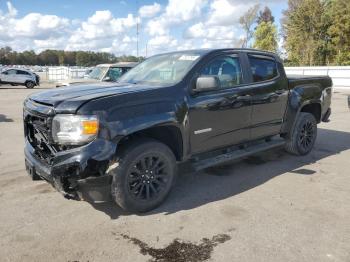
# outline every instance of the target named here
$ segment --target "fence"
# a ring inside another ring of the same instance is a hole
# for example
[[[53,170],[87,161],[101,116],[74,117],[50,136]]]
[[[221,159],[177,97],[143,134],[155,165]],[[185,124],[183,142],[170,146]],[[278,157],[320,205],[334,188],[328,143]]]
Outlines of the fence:
[[[331,77],[333,82],[334,87],[336,87],[350,89],[350,66],[330,66],[328,67],[285,67],[286,73],[290,75],[327,75]]]
[[[350,66],[330,66],[328,67],[286,67],[285,69],[287,74],[294,75],[292,74],[303,75],[327,75],[331,77],[333,81],[333,86],[338,87],[350,89]],[[87,68],[61,67],[49,67],[46,73],[46,79],[50,81],[57,81],[71,79],[83,78]]]
[[[48,70],[47,75],[48,73],[48,77],[47,77],[49,81],[57,81],[71,79],[76,79],[83,78],[87,68],[80,68],[60,67],[49,67]]]

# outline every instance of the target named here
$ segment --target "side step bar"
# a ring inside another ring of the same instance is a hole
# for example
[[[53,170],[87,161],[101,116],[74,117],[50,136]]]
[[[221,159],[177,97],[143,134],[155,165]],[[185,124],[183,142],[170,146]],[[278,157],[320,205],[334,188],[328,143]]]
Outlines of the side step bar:
[[[197,171],[213,166],[221,164],[229,161],[236,160],[242,158],[261,152],[271,149],[284,146],[286,142],[283,138],[274,139],[269,141],[265,141],[255,144],[249,146],[245,148],[238,148],[230,152],[224,153],[210,157],[198,160],[193,163],[193,168]]]

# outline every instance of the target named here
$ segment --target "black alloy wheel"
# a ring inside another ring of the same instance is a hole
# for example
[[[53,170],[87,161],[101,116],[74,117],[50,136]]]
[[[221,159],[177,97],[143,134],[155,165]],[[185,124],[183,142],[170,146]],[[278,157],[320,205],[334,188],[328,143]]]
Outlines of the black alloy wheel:
[[[154,139],[143,138],[136,139],[123,147],[118,153],[118,158],[116,167],[108,171],[113,178],[111,188],[112,197],[119,206],[128,211],[135,212],[146,212],[153,209],[161,204],[165,199],[169,193],[176,178],[176,172],[177,168],[175,156],[168,146]]]
[[[312,149],[315,143],[317,136],[317,122],[314,116],[310,113],[305,112],[301,112],[292,130],[290,138],[287,142],[285,147],[286,151],[292,154],[297,155],[305,155],[309,153]]]
[[[143,155],[136,159],[128,173],[127,177],[128,189],[130,194],[137,200],[146,201],[157,198],[161,192],[167,188],[167,185],[171,179],[169,179],[170,167],[162,156],[162,155],[155,153],[149,153],[144,155]]]
[[[298,141],[299,145],[303,150],[304,151],[308,151],[310,148],[310,146],[313,146],[314,134],[314,126],[312,122],[310,121],[306,121],[303,125],[300,131],[299,139]]]

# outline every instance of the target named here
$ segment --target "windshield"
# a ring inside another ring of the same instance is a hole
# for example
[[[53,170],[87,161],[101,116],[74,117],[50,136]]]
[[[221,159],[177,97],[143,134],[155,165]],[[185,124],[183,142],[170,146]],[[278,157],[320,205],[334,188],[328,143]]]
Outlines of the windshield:
[[[183,78],[200,56],[198,53],[177,53],[158,55],[150,58],[146,60],[134,68],[129,71],[120,78],[119,82],[135,83],[144,82],[149,84],[160,85],[171,85],[176,83],[182,80]]]
[[[103,77],[108,69],[108,67],[102,67],[98,66],[94,68],[89,75],[89,79],[90,78],[98,80],[102,80]]]

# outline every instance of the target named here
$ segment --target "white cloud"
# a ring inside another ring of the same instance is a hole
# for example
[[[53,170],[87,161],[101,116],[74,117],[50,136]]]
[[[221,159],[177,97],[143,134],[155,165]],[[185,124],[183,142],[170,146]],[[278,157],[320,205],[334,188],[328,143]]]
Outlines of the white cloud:
[[[196,47],[195,42],[194,44],[194,40],[190,39],[184,39],[182,42],[177,45],[176,49],[179,50],[188,50],[195,49]]]
[[[7,2],[8,14],[11,18],[12,17],[16,16],[18,12],[13,6],[11,2]]]
[[[197,46],[203,48],[210,48],[235,47],[238,41],[236,35],[239,27],[238,24],[238,18],[242,12],[242,11],[249,7],[246,6],[242,7],[238,4],[234,4],[234,1],[226,0],[212,0],[209,5],[209,9],[206,14],[201,16],[202,18],[200,21],[190,26],[184,33],[184,37],[187,39],[196,39],[198,43]]]
[[[192,20],[198,18],[201,14],[202,9],[203,9],[207,2],[207,0],[169,0],[169,2],[165,9],[165,12],[159,16],[151,20],[149,20],[146,26],[146,30],[151,36],[160,35],[164,35],[169,33],[169,27]]]
[[[12,37],[24,36],[32,38],[38,37],[41,38],[45,38],[54,35],[58,35],[63,33],[62,31],[66,30],[69,26],[69,20],[65,18],[61,18],[57,16],[53,15],[44,15],[37,13],[31,13],[20,19],[14,19],[8,22],[13,27],[9,28],[8,34],[14,36]]]
[[[74,31],[69,39],[67,44],[66,49],[71,50],[100,50],[113,47],[113,41],[118,41],[122,42],[123,38],[126,39],[127,33],[134,27],[135,27],[138,19],[131,14],[128,14],[127,17],[121,18],[115,18],[109,10],[103,11],[96,11],[95,14],[89,17],[87,21],[81,23],[81,26]],[[119,45],[115,44],[115,49]]]
[[[140,17],[148,18],[153,17],[160,12],[161,8],[161,5],[157,3],[153,3],[152,5],[147,5],[143,6],[139,9],[139,13]]]
[[[166,35],[161,35],[163,36],[157,36],[149,40],[149,43],[148,41],[149,46],[160,46],[164,47],[165,46],[172,47],[176,45],[177,44],[177,40],[174,38],[170,36]]]
[[[87,23],[95,25],[104,24],[108,24],[109,21],[113,18],[112,14],[109,10],[105,10],[103,11],[96,11],[94,15],[88,18],[88,22]]]
[[[166,12],[165,16],[170,20],[175,21],[187,21],[193,19],[197,17],[201,14],[201,11],[204,6],[207,2],[207,0],[169,0],[169,2],[166,8]]]
[[[145,54],[147,45],[149,54],[154,54],[160,52],[198,48],[216,48],[237,46],[242,33],[238,21],[239,17],[250,7],[259,2],[263,5],[268,5],[286,3],[287,0],[270,0],[262,2],[261,0],[245,0],[243,4],[241,0],[170,0],[162,6],[154,0],[153,4],[141,6],[137,14],[127,14],[117,17],[108,9],[95,11],[90,17],[83,19],[70,19],[63,17],[38,13],[29,13],[21,15],[12,4],[7,2],[7,11],[0,11],[0,46],[7,45],[18,51],[33,49],[38,52],[48,48],[55,49],[101,51],[112,52],[118,55],[127,54],[136,54],[136,24],[140,23],[139,47],[141,56]],[[124,8],[128,8],[129,2],[125,1],[117,1]]]
[[[0,11],[0,46],[7,45],[18,51],[34,49],[36,51],[40,51],[48,49],[82,50],[99,51],[108,50],[115,53],[122,54],[134,53],[136,39],[135,37],[136,31],[136,25],[138,18],[129,13],[124,17],[114,17],[110,10],[97,11],[91,16],[85,20],[81,21],[76,19],[72,20],[54,15],[49,15],[38,13],[29,13],[22,17],[18,17],[18,12],[12,4],[8,1],[7,6],[7,12]]]
[[[159,35],[152,38],[148,41],[148,46],[147,44],[148,50],[148,55],[152,55],[154,54],[167,52],[176,50],[178,45],[178,40],[173,37],[170,35]]]
[[[49,47],[55,39],[59,39],[69,34],[71,25],[69,19],[60,17],[53,15],[46,15],[38,13],[30,13],[21,18],[17,17],[18,13],[14,6],[9,2],[7,2],[7,12],[5,13],[0,12],[0,41],[1,45],[7,45],[12,47],[13,49],[21,51],[27,49],[31,49],[40,50],[43,45],[43,41],[47,41]]]
[[[233,2],[235,1],[223,0],[214,0],[210,5],[210,9],[209,13],[210,13],[208,21],[208,24],[215,25],[232,25],[233,23],[237,23],[237,22],[239,18],[249,7],[246,2],[243,5],[242,2],[238,3]]]
[[[54,37],[42,40],[35,40],[33,41],[36,48],[40,50],[51,49],[60,49],[65,45],[67,40],[66,37],[58,37],[52,38]]]
[[[223,26],[208,26],[201,22],[199,23],[194,25],[190,27],[186,33],[187,38],[204,38],[212,40],[230,40],[234,39],[235,36],[233,27]]]

